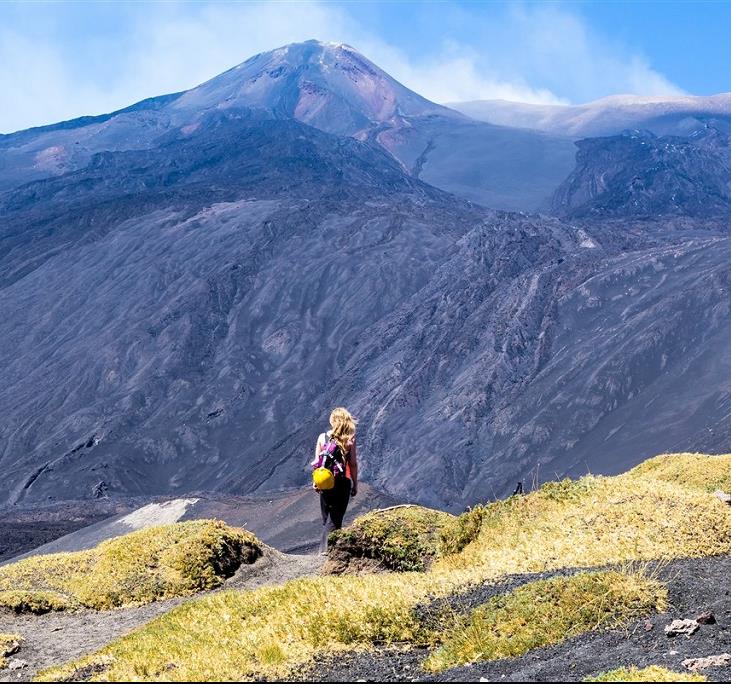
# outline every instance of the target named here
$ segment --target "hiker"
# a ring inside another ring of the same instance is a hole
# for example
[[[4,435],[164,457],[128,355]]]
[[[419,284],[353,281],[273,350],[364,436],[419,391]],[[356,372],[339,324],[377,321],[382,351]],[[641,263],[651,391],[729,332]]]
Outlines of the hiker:
[[[358,468],[355,438],[357,422],[347,409],[341,407],[333,410],[330,416],[331,429],[319,435],[316,446],[315,459],[312,463],[313,469],[313,488],[320,493],[320,501],[323,524],[323,530],[320,547],[320,554],[327,554],[328,539],[331,532],[341,528],[350,498],[357,495]]]

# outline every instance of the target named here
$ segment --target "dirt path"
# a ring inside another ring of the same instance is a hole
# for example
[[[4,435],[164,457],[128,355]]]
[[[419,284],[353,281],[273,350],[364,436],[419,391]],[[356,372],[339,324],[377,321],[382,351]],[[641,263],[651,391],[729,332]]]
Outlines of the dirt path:
[[[682,660],[731,652],[731,556],[675,561],[657,570],[660,579],[668,585],[671,608],[667,613],[640,620],[623,630],[600,633],[590,633],[551,647],[535,649],[522,657],[456,668],[437,675],[426,673],[420,665],[428,654],[426,649],[381,649],[371,652],[341,656],[304,675],[308,681],[578,681],[601,672],[625,666],[644,667],[657,664],[679,672],[686,672]],[[476,606],[495,595],[506,592],[539,576],[529,575],[510,579],[497,585],[486,585],[468,593],[448,600],[452,607],[460,611]],[[663,628],[675,618],[694,618],[708,609],[714,613],[718,624],[704,625],[690,638],[683,637],[667,638]],[[703,672],[710,681],[731,681],[731,667]],[[555,574],[568,574],[574,571],[563,571]]]
[[[24,615],[20,616],[0,612],[0,633],[12,633],[21,635],[24,639],[22,650],[16,657],[28,662],[28,667],[18,671],[0,670],[0,682],[30,681],[39,670],[63,663],[96,650],[176,606],[202,596],[195,596],[158,602],[143,607],[108,611],[83,611],[76,613],[53,613],[41,616]],[[224,589],[255,589],[262,586],[281,584],[289,580],[316,574],[322,565],[323,559],[315,555],[287,555],[269,548],[255,564],[244,566],[217,591]]]

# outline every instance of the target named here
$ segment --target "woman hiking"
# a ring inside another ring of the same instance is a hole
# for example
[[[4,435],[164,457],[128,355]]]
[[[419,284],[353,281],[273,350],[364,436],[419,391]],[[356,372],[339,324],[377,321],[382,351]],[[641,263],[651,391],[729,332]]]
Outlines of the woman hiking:
[[[312,464],[314,470],[313,474],[314,488],[319,492],[323,526],[323,531],[320,546],[320,554],[327,554],[329,534],[334,531],[341,528],[350,498],[357,495],[358,470],[356,444],[355,440],[357,422],[347,409],[341,407],[333,410],[330,416],[331,429],[319,435],[316,445],[315,459]]]

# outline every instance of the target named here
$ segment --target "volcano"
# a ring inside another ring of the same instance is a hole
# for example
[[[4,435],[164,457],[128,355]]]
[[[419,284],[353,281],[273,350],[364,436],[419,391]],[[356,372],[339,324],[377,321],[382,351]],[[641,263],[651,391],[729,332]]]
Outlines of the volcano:
[[[0,468],[0,503],[19,505],[88,497],[103,491],[114,497],[170,495],[207,491],[246,496],[306,485],[314,440],[333,405],[347,405],[360,418],[359,453],[367,482],[397,498],[453,509],[514,491],[516,481],[586,472],[618,472],[662,450],[723,450],[731,438],[728,337],[731,327],[728,301],[731,248],[725,199],[704,213],[689,199],[672,204],[671,179],[687,198],[709,198],[727,183],[723,134],[696,140],[626,138],[583,143],[577,164],[537,192],[530,178],[551,158],[546,148],[572,141],[476,122],[413,94],[348,47],[309,42],[260,55],[190,91],[149,100],[117,112],[0,137]],[[485,208],[469,199],[468,179],[494,198],[556,192],[562,218]],[[609,195],[592,193],[599,178],[610,180]],[[631,181],[638,172],[650,179],[641,187]],[[648,211],[633,211],[640,199]]]
[[[372,142],[390,154],[407,174],[472,201],[496,208],[530,210],[549,206],[553,192],[572,169],[575,151],[570,138],[483,123],[431,102],[403,86],[348,45],[307,41],[258,55],[189,91],[153,98],[108,115],[80,119],[0,137],[0,150],[5,162],[0,171],[0,190],[85,167],[98,152],[153,149],[160,136],[178,131],[190,133],[213,113],[253,110],[267,117],[298,121],[326,132]]]

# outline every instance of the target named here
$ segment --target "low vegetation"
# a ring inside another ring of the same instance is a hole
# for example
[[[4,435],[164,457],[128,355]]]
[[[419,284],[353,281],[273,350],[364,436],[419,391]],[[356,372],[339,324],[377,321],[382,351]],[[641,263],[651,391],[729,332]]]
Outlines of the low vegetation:
[[[630,471],[629,476],[636,478],[643,477],[653,480],[658,480],[677,484],[687,488],[709,493],[719,490],[731,494],[731,454],[716,456],[700,454],[683,453],[679,454],[662,455],[648,460]]]
[[[476,506],[458,516],[418,506],[398,506],[393,508],[370,512],[362,516],[347,528],[333,533],[326,573],[333,574],[381,571],[416,572],[426,571],[436,559],[459,553],[479,535],[485,511],[485,506]]]
[[[548,484],[532,494],[486,505],[459,521],[449,518],[439,533],[438,550],[428,571],[352,576],[323,576],[247,592],[224,592],[189,602],[92,655],[42,674],[47,681],[72,676],[78,667],[105,665],[105,672],[94,677],[112,680],[230,680],[287,677],[314,662],[317,653],[368,648],[376,644],[406,642],[449,650],[471,623],[452,623],[446,630],[420,623],[418,606],[508,575],[573,568],[590,568],[677,557],[699,557],[731,553],[731,509],[707,492],[723,487],[728,458],[690,457],[690,466],[705,469],[705,483],[672,478],[672,468],[663,468],[661,478],[636,470],[615,478],[594,477]],[[597,609],[595,622],[588,615],[581,628],[604,628],[663,603],[659,588],[648,578],[613,574],[611,584],[583,577],[576,586],[590,592],[592,586],[615,598],[620,611]],[[535,584],[529,589],[535,609],[556,599],[555,584]],[[495,602],[471,617],[475,625],[490,624],[489,619],[508,619]],[[548,625],[538,634],[523,633],[523,645],[559,637]],[[444,538],[450,525],[463,536],[451,548]],[[526,593],[510,598],[529,607]],[[685,478],[687,466],[679,470]]]
[[[30,613],[39,615],[54,611],[68,610],[72,604],[67,598],[55,592],[47,591],[32,591],[10,590],[8,591],[0,591],[0,608],[12,611],[18,613]]]
[[[443,512],[418,506],[405,506],[366,513],[347,528],[333,533],[331,537],[331,548],[327,571],[333,573],[367,570],[414,571],[425,571],[440,553],[440,541],[443,530],[454,520],[454,516]]]
[[[251,562],[261,554],[260,545],[252,535],[243,530],[232,528],[220,522],[203,520],[149,528],[104,542],[94,549],[73,553],[63,553],[29,558],[0,568],[0,606],[18,612],[38,613],[83,607],[101,609],[144,604],[157,600],[190,594],[217,587],[242,564]]]
[[[635,667],[618,669],[601,674],[595,677],[585,679],[586,682],[704,682],[708,680],[705,676],[691,673],[678,673],[659,666],[653,666],[642,669],[639,669]]]
[[[442,528],[439,548],[441,556],[453,555],[459,553],[470,543],[477,539],[480,533],[485,512],[485,506],[477,505],[460,515],[453,518]]]
[[[0,670],[7,666],[7,657],[16,653],[20,648],[22,642],[22,638],[19,635],[0,633]]]
[[[444,643],[425,663],[425,667],[434,672],[481,660],[495,660],[520,656],[535,648],[554,644],[592,630],[616,628],[654,611],[664,611],[667,607],[667,591],[659,582],[639,574],[615,572],[583,573],[572,576],[533,582],[523,586],[506,595],[498,596],[472,612],[465,621],[442,636]]]
[[[702,557],[731,552],[731,509],[704,491],[665,479],[654,480],[646,474],[632,471],[619,477],[585,477],[580,480],[549,483],[536,492],[524,497],[515,497],[484,506],[479,536],[459,553],[439,560],[432,570],[474,573],[476,568],[489,577],[524,572],[538,572],[565,567],[593,567],[635,560],[668,559],[680,557]],[[726,461],[719,459],[721,474],[716,474],[713,461],[703,456],[708,488],[715,489],[725,473]]]
[[[76,670],[105,663],[104,680],[125,681],[137,679],[174,681],[251,679],[262,676],[274,678],[291,676],[293,667],[305,667],[316,651],[332,652],[374,644],[407,643],[432,646],[444,639],[457,641],[457,627],[443,634],[439,626],[426,627],[419,622],[413,607],[431,592],[444,595],[457,588],[440,577],[414,573],[408,575],[337,577],[297,580],[280,587],[248,592],[227,592],[211,595],[173,610],[141,630],[119,640],[101,652],[67,667],[50,670],[40,678],[47,681],[72,676]],[[591,574],[560,583],[535,582],[509,595],[502,614],[512,610],[524,611],[514,619],[519,622],[533,618],[534,602],[548,600],[544,594],[548,586],[556,594],[574,586],[574,591],[560,607],[568,611],[569,604],[576,610],[575,618],[584,617],[584,629],[608,625],[613,618],[617,623],[664,606],[664,590],[656,583],[640,576],[606,572],[598,581]],[[592,608],[579,608],[579,602],[596,600]],[[549,637],[560,641],[557,629]],[[409,577],[408,584],[399,579]]]
[[[296,580],[279,587],[269,587],[247,592],[220,592],[176,608],[155,620],[146,627],[119,640],[98,653],[65,667],[49,670],[40,676],[41,680],[52,681],[73,676],[78,669],[109,663],[104,679],[115,681],[151,680],[184,681],[239,681],[259,678],[285,679],[293,670],[307,665],[316,652],[325,650],[329,652],[372,644],[397,642],[428,643],[428,634],[423,632],[412,608],[433,588],[443,594],[447,589],[442,578],[432,585],[428,572],[389,575],[335,576]]]

